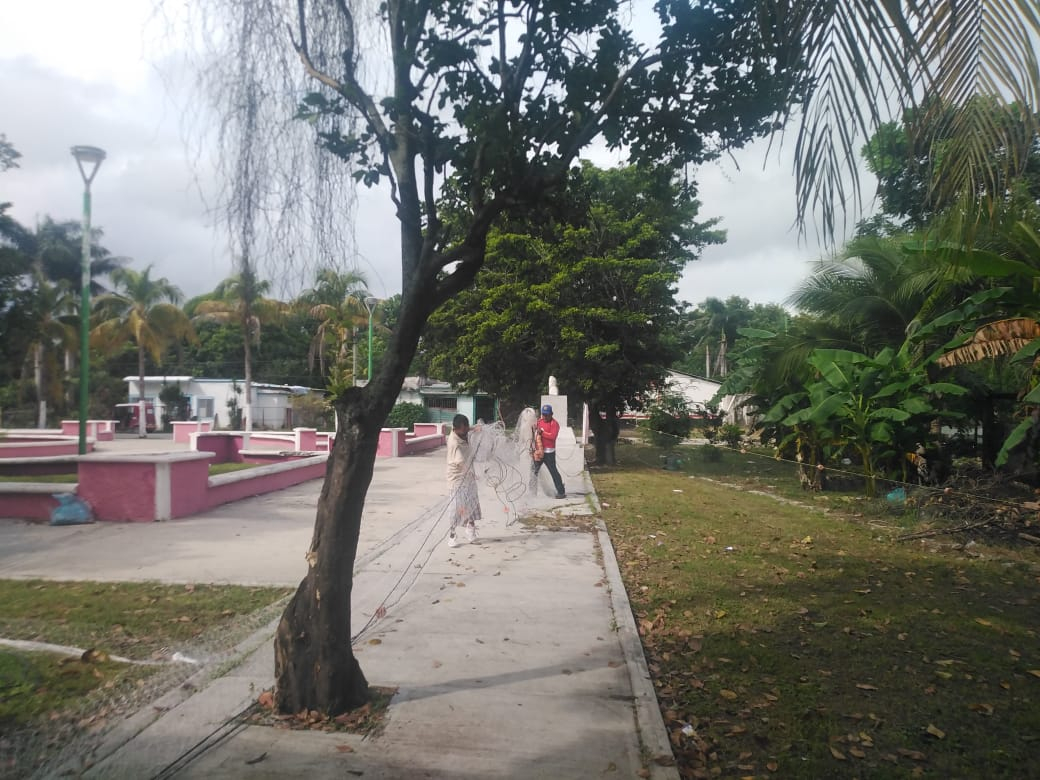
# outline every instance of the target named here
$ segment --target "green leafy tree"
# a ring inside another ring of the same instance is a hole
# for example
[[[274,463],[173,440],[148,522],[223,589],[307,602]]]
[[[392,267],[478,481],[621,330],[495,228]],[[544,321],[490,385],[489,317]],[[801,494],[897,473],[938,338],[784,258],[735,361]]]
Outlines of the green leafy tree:
[[[878,193],[884,214],[903,221],[902,227],[914,231],[927,228],[936,217],[957,204],[964,192],[936,184],[936,176],[950,176],[956,173],[942,169],[942,162],[948,155],[948,146],[956,140],[965,125],[990,126],[990,132],[978,136],[974,142],[978,147],[975,158],[985,165],[979,173],[982,189],[972,191],[972,197],[1002,202],[1015,186],[1021,186],[1033,201],[1040,197],[1040,136],[1036,135],[1035,119],[1023,115],[1024,109],[989,96],[974,96],[961,104],[944,104],[937,100],[906,112],[901,121],[882,124],[861,151],[869,169],[878,178]],[[1019,149],[1025,152],[1022,160],[1007,159]],[[1012,143],[1009,138],[1023,139]]]
[[[103,351],[112,352],[120,349],[129,341],[137,346],[137,363],[140,394],[139,437],[147,437],[144,393],[146,369],[145,356],[149,354],[156,365],[161,364],[164,353],[169,346],[181,340],[194,339],[194,331],[189,319],[177,304],[181,298],[180,290],[165,278],[151,279],[151,265],[140,272],[127,268],[116,268],[111,275],[116,291],[99,297],[96,306],[98,323],[92,330],[91,337]]]
[[[13,145],[7,141],[6,136],[0,132],[0,172],[19,167],[17,160],[22,156]]]
[[[5,213],[7,204],[0,203],[0,337],[0,387],[17,381],[36,334],[33,323],[34,318],[35,298],[33,291],[33,262],[31,252],[31,232]],[[12,387],[9,399],[18,398],[19,391]]]
[[[490,234],[486,264],[474,287],[461,293],[432,316],[423,346],[435,375],[520,402],[536,396],[551,374],[557,377],[562,391],[576,401],[589,403],[599,462],[612,463],[617,416],[626,406],[641,407],[650,390],[662,384],[666,370],[679,355],[677,304],[674,297],[680,272],[704,245],[721,239],[712,222],[697,223],[698,203],[689,190],[671,181],[669,171],[629,168],[601,170],[587,164],[573,173],[570,185],[550,207]]]

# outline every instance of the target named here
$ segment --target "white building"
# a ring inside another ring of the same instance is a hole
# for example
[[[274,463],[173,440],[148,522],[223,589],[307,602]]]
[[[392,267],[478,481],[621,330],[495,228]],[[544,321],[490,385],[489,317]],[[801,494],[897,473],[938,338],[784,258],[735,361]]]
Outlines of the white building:
[[[724,422],[748,427],[753,421],[753,411],[740,405],[748,396],[726,395],[716,399],[722,385],[718,381],[670,370],[666,377],[666,386],[672,391],[681,394],[686,400],[692,411],[697,412],[713,409],[722,416]]]
[[[166,410],[158,395],[165,386],[179,386],[180,392],[188,398],[190,419],[213,421],[213,428],[228,427],[232,419],[231,408],[237,406],[241,411],[246,405],[244,380],[207,378],[187,376],[145,376],[143,399],[155,405],[158,419],[163,419]],[[307,395],[324,396],[324,391],[305,387],[252,382],[252,397],[253,429],[290,430],[294,427],[291,400],[294,396]],[[128,384],[129,402],[141,401],[142,395],[138,376],[123,377]]]

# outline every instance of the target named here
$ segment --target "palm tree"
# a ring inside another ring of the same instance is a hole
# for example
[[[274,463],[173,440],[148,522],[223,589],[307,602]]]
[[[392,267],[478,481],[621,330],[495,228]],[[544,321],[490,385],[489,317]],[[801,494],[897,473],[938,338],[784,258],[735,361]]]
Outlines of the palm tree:
[[[44,276],[53,281],[65,280],[72,289],[79,289],[82,277],[82,224],[75,221],[56,221],[46,216],[37,226],[31,237],[29,250]],[[126,258],[114,256],[99,243],[103,235],[100,229],[94,227],[92,231],[90,271],[91,279],[91,295],[100,295],[108,290],[96,280],[99,276],[110,275],[115,269],[125,266]]]
[[[368,314],[364,301],[369,295],[366,278],[363,273],[354,271],[343,273],[328,269],[322,269],[317,272],[314,287],[301,294],[295,304],[304,308],[311,317],[320,321],[311,343],[308,358],[308,366],[312,369],[316,358],[322,376],[326,376],[325,361],[328,351],[335,351],[337,365],[345,365],[348,344],[353,340],[355,359],[357,328],[366,323]],[[355,364],[351,374],[357,373]]]
[[[944,261],[938,253],[911,250],[907,236],[887,237],[864,236],[851,241],[836,258],[821,261],[813,272],[788,299],[789,303],[803,312],[820,317],[848,332],[848,347],[873,353],[887,346],[899,348],[922,319],[929,319],[952,304],[971,281],[971,272]]]
[[[940,161],[929,184],[940,203],[964,194],[973,199],[992,200],[1004,197],[1000,184],[1026,168],[1040,125],[1040,69],[1034,47],[1040,33],[1040,11],[1035,0],[979,0],[967,3],[897,3],[886,0],[849,0],[827,3],[810,0],[759,0],[760,22],[779,58],[795,64],[805,79],[793,86],[787,117],[799,114],[795,153],[797,213],[802,221],[817,208],[825,235],[833,237],[839,210],[859,201],[857,165],[856,148],[887,120],[920,111],[909,129],[912,147],[928,148],[932,137],[943,137],[942,149],[931,154]],[[996,105],[976,98],[1000,94],[1006,101]]]
[[[36,334],[29,351],[32,356],[34,383],[36,389],[38,406],[37,427],[41,429],[46,428],[48,395],[46,377],[57,373],[57,362],[53,357],[52,350],[56,346],[64,350],[67,356],[76,341],[76,324],[69,320],[78,298],[64,280],[52,283],[38,269],[33,273],[32,305],[33,317],[32,330]],[[60,392],[56,397],[60,400]]]
[[[136,345],[138,353],[139,397],[139,437],[147,437],[145,394],[145,357],[146,351],[157,364],[161,363],[164,351],[171,344],[182,339],[195,339],[194,330],[188,317],[177,305],[183,297],[180,290],[165,278],[152,279],[150,275],[152,266],[148,266],[142,273],[128,268],[117,268],[110,274],[116,290],[98,299],[97,308],[99,323],[92,331],[92,336],[101,348],[107,351],[114,351],[131,339]]]
[[[283,302],[263,297],[270,289],[269,282],[258,280],[251,265],[242,264],[242,272],[221,282],[208,299],[200,301],[195,307],[193,320],[198,321],[211,321],[225,324],[236,323],[241,327],[243,335],[245,400],[243,410],[245,420],[244,429],[248,432],[252,430],[253,419],[252,410],[252,346],[260,346],[262,325],[280,318],[287,308]]]
[[[751,315],[748,301],[737,296],[732,296],[725,301],[712,297],[704,300],[689,317],[690,335],[695,340],[694,347],[705,349],[705,377],[710,379],[713,375],[725,377],[728,371],[729,362],[728,353],[737,336],[737,330],[749,324]],[[714,363],[712,357],[712,345],[716,345]]]

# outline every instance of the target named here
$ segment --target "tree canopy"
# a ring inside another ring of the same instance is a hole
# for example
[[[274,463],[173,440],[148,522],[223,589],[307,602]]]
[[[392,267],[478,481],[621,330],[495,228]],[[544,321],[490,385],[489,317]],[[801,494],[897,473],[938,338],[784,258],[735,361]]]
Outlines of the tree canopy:
[[[486,263],[472,288],[465,290],[433,314],[422,348],[430,373],[522,403],[534,401],[550,375],[557,376],[562,393],[613,416],[628,406],[641,407],[649,387],[662,383],[666,369],[678,358],[676,285],[681,271],[705,245],[722,241],[723,233],[713,228],[714,221],[696,222],[699,205],[690,187],[674,182],[668,169],[625,168],[601,170],[587,163],[572,172],[567,188],[540,209],[490,231]]]

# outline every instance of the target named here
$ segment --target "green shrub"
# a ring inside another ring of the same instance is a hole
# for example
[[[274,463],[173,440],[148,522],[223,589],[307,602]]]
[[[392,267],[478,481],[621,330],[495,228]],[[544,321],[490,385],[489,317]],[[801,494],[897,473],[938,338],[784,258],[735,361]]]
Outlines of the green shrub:
[[[310,394],[295,396],[290,401],[293,412],[293,422],[295,426],[314,428],[321,430],[332,430],[335,426],[335,413],[330,403],[324,398]]]
[[[420,422],[425,422],[427,418],[425,407],[419,404],[409,403],[398,403],[392,410],[388,416],[384,424],[385,427],[401,428],[412,430],[415,423]]]
[[[686,400],[682,395],[665,393],[650,405],[647,409],[648,416],[647,423],[652,443],[661,447],[672,447],[677,445],[684,439],[688,438],[693,426]]]
[[[726,445],[732,448],[739,448],[743,434],[743,428],[735,424],[724,424],[719,431],[719,436]]]

